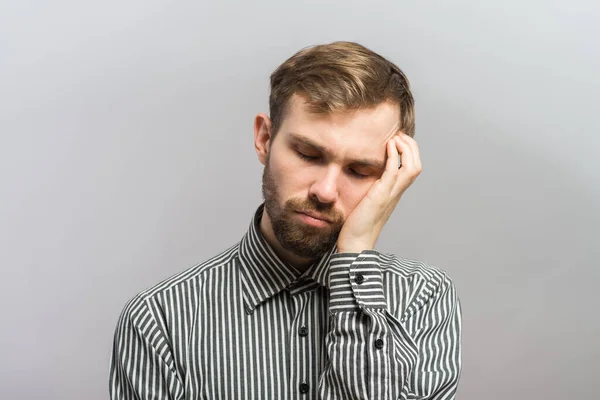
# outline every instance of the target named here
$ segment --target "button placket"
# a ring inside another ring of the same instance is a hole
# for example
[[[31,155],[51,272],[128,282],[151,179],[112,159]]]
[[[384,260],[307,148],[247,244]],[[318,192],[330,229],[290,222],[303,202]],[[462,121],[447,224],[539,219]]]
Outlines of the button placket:
[[[310,304],[313,300],[311,291],[293,294],[294,312],[291,329],[290,367],[290,384],[291,398],[296,398],[300,396],[304,399],[311,391],[311,374],[315,371],[310,372],[309,364],[314,351],[313,346],[314,346],[313,339],[309,334],[313,328],[309,323],[311,320],[310,312],[311,308]]]

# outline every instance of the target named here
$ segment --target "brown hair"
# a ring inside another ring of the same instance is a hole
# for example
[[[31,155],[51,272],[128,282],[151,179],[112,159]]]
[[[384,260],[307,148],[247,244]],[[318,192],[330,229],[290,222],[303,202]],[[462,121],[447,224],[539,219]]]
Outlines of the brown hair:
[[[275,136],[285,117],[290,98],[295,94],[303,95],[307,99],[309,110],[315,113],[330,113],[372,108],[385,101],[391,101],[399,106],[400,114],[400,130],[413,138],[415,127],[414,102],[406,76],[397,66],[371,50],[357,43],[341,42],[313,46],[302,49],[283,63],[271,74],[270,81],[271,90],[269,100],[270,116],[272,123],[272,135]]]

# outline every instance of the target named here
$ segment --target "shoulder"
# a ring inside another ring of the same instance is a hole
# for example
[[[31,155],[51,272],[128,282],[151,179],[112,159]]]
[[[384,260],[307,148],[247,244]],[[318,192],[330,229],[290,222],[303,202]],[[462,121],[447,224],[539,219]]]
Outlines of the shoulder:
[[[152,286],[138,293],[127,302],[123,310],[121,318],[138,319],[151,311],[150,309],[160,305],[164,299],[169,297],[173,292],[185,291],[187,295],[194,295],[188,290],[194,290],[206,275],[215,270],[226,268],[232,268],[238,255],[239,243],[236,244],[216,255],[202,262],[175,274]]]

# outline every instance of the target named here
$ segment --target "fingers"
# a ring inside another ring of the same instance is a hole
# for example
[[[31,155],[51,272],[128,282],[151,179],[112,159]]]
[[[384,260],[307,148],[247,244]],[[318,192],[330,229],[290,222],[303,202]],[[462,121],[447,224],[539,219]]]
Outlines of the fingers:
[[[398,150],[401,154],[403,164],[407,166],[406,170],[411,173],[416,174],[420,173],[422,168],[421,163],[420,154],[418,146],[415,140],[411,138],[407,135],[401,133],[395,137],[397,144]]]
[[[421,163],[419,151],[416,141],[403,133],[399,133],[388,141],[386,145],[387,155],[386,167],[381,179],[382,183],[389,188],[385,190],[389,193],[402,193],[414,181],[421,171]],[[398,168],[399,161],[403,162],[401,168]]]
[[[402,169],[398,167],[400,160],[404,165],[403,153],[409,154],[410,149],[406,143],[399,142],[396,135],[390,139],[388,141],[386,145],[387,153],[387,158],[385,170],[382,175],[381,180],[389,189],[390,192],[398,180],[399,173]]]
[[[399,137],[407,143],[408,143],[412,151],[415,166],[419,172],[420,172],[422,168],[421,164],[420,153],[419,148],[417,143],[414,139],[407,135],[400,133]]]
[[[393,172],[398,169],[398,165],[400,158],[400,156],[396,148],[395,140],[391,139],[386,143],[387,158],[385,170],[383,175],[389,175]]]
[[[395,148],[395,152],[400,154],[402,161],[402,167],[397,170],[396,182],[394,186],[395,191],[402,193],[410,186],[421,172],[421,164],[419,152],[417,144],[412,138],[402,133],[394,137]]]

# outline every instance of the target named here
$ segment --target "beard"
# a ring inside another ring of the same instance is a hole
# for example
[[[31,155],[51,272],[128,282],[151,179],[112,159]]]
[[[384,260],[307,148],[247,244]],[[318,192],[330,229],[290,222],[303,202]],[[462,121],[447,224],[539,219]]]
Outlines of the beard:
[[[269,165],[268,158],[263,172],[262,191],[265,202],[264,209],[270,219],[274,233],[278,241],[284,249],[300,257],[312,259],[320,258],[335,245],[344,221],[342,215],[334,209],[333,204],[320,203],[317,199],[308,199],[304,201],[297,198],[291,198],[282,205],[281,197],[278,186],[273,177]],[[324,227],[311,226],[301,221],[297,216],[297,212],[308,212],[311,211],[318,212],[332,222]]]

